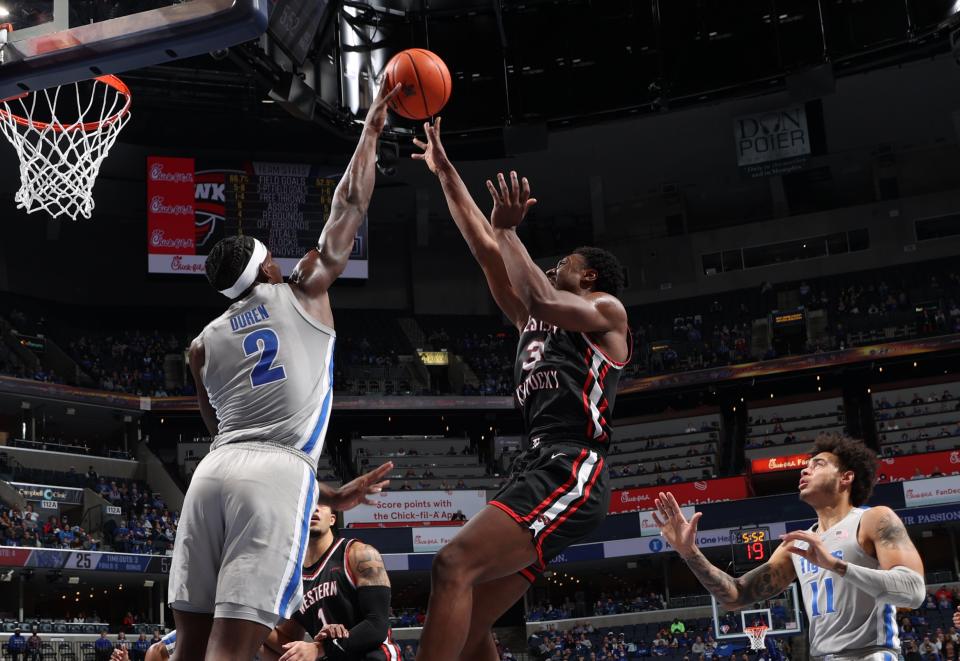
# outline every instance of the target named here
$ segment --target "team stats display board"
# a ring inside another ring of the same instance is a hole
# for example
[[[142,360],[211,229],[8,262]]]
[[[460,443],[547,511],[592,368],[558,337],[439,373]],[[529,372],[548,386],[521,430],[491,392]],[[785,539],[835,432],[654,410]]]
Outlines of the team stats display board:
[[[206,255],[220,239],[230,235],[243,234],[258,238],[269,248],[285,276],[289,276],[298,261],[315,246],[329,215],[334,191],[340,176],[314,165],[264,162],[250,162],[238,164],[208,163],[194,158],[149,157],[147,164],[148,272],[162,274],[203,274]],[[356,236],[350,260],[342,277],[364,279],[368,277],[367,220],[363,221]]]

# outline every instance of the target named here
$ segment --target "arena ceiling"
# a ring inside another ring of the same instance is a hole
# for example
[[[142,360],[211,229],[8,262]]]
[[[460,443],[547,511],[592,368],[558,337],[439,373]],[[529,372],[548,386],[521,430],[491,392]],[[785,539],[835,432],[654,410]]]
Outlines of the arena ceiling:
[[[227,51],[127,73],[140,113],[152,121],[135,122],[124,135],[126,141],[269,149],[283,143],[309,151],[347,148],[354,130],[354,110],[365,103],[368,74],[379,70],[392,53],[407,47],[426,47],[442,55],[454,78],[454,93],[445,113],[447,130],[478,144],[478,156],[496,156],[504,151],[504,127],[510,126],[517,150],[535,150],[545,132],[625,116],[668,112],[730,98],[757,95],[787,89],[804,99],[830,94],[836,77],[950,51],[958,2],[947,0],[697,0],[388,0],[378,3],[330,2],[300,65],[276,33]],[[398,131],[410,130],[412,124],[397,124]]]

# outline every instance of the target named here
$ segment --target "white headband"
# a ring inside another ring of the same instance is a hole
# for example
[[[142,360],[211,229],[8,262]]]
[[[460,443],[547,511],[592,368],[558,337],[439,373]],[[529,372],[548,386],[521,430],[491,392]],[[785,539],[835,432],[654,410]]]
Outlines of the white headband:
[[[229,288],[224,290],[220,290],[220,293],[232,300],[236,298],[250,287],[256,279],[259,268],[267,256],[268,251],[265,245],[260,241],[254,238],[255,247],[251,256],[246,266],[233,285]]]

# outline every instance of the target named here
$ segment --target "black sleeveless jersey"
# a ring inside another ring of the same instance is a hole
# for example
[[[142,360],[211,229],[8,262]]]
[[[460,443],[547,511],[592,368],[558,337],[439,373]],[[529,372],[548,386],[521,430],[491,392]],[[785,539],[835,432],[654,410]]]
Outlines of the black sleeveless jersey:
[[[521,332],[514,372],[516,383],[515,400],[522,413],[525,429],[531,444],[565,441],[586,445],[605,453],[609,445],[611,434],[611,421],[620,373],[630,359],[622,363],[612,360],[583,333],[564,330],[531,317]],[[632,338],[628,332],[629,352],[632,355]]]
[[[351,539],[337,538],[323,556],[314,564],[303,569],[303,599],[299,608],[293,615],[293,619],[301,625],[311,637],[315,636],[324,625],[337,623],[351,630],[361,619],[358,602],[356,583],[347,561],[350,546],[356,542]],[[401,661],[401,652],[389,631],[387,637],[378,648],[356,657],[355,661]]]

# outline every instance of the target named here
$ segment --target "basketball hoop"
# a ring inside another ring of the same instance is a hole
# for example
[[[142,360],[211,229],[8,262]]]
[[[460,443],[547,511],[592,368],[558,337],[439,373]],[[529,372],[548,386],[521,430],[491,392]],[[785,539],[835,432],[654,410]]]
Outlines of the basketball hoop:
[[[128,87],[117,76],[105,75],[90,80],[66,84],[58,87],[31,92],[0,100],[0,129],[17,151],[20,162],[21,187],[14,197],[19,207],[30,213],[45,210],[54,218],[64,214],[75,220],[79,214],[90,219],[94,206],[92,190],[101,166],[120,131],[130,118],[131,95]],[[0,54],[3,50],[5,34],[10,30],[9,25],[0,26]]]
[[[768,627],[766,626],[756,626],[754,627],[746,627],[744,630],[750,640],[751,650],[761,650],[765,649],[765,637]]]

